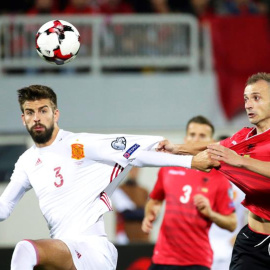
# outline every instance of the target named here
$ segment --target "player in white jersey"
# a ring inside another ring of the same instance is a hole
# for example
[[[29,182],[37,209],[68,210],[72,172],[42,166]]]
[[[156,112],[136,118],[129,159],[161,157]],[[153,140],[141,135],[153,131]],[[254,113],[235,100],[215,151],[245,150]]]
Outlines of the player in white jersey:
[[[209,158],[204,163],[206,152],[195,157],[189,156],[180,156],[150,151],[164,138],[155,136],[115,135],[107,135],[83,133],[72,133],[59,129],[58,125],[59,113],[56,94],[49,87],[38,85],[33,85],[18,90],[19,101],[22,113],[22,121],[34,141],[35,145],[22,154],[17,162],[10,182],[0,198],[0,221],[5,220],[27,190],[33,188],[38,198],[41,210],[48,224],[52,239],[34,240],[22,240],[16,246],[12,257],[11,266],[12,270],[46,269],[53,270],[79,270],[116,269],[117,257],[117,252],[114,246],[107,239],[103,222],[103,214],[112,209],[109,197],[130,166],[180,166],[204,170],[214,162]]]

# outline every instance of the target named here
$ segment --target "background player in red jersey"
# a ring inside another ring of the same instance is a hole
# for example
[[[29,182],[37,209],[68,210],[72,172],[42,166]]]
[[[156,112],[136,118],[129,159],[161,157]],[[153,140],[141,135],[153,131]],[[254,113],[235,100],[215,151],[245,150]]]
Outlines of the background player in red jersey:
[[[232,189],[228,180],[216,171],[209,173],[188,169],[173,167],[160,168],[157,181],[153,190],[150,195],[150,199],[145,208],[145,217],[142,224],[143,231],[147,233],[151,232],[153,222],[157,217],[163,201],[166,200],[166,206],[165,213],[152,259],[153,263],[149,269],[154,270],[176,270],[180,269],[205,270],[211,268],[213,257],[213,253],[209,241],[208,234],[210,227],[213,222],[219,226],[230,231],[234,230],[236,226],[236,217],[232,200]],[[211,142],[214,131],[213,125],[205,118],[200,115],[191,119],[187,125],[185,142]]]
[[[265,270],[270,268],[270,203],[269,199],[270,189],[270,172],[269,168],[270,162],[270,80],[270,74],[264,73],[257,73],[248,78],[244,92],[245,107],[249,121],[256,127],[250,128],[244,128],[229,138],[216,145],[210,145],[207,150],[213,159],[222,162],[219,171],[226,175],[226,177],[241,189],[246,194],[245,199],[242,204],[250,211],[248,217],[248,225],[244,226],[238,235],[234,246],[230,270]],[[174,145],[166,141],[159,146],[160,150],[175,153],[187,153],[191,152],[195,153],[199,150],[203,150],[205,145],[190,146]]]

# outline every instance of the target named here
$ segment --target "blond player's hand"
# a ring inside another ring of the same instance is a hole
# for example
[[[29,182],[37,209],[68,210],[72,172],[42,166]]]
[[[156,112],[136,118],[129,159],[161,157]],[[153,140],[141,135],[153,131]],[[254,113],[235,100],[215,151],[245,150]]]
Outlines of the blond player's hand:
[[[242,167],[241,166],[242,157],[239,155],[234,151],[228,148],[221,145],[213,144],[208,146],[208,150],[207,150],[210,155],[210,157],[214,160],[218,161],[222,161],[232,166],[238,167]]]
[[[212,159],[210,153],[208,153],[208,150],[206,150],[201,152],[192,158],[192,164],[191,168],[199,170],[208,172],[209,171],[214,167],[216,167],[220,166],[220,163],[216,160]]]
[[[212,213],[212,209],[210,205],[209,199],[203,195],[202,194],[198,194],[194,196],[194,204],[200,213],[209,218],[210,218]]]

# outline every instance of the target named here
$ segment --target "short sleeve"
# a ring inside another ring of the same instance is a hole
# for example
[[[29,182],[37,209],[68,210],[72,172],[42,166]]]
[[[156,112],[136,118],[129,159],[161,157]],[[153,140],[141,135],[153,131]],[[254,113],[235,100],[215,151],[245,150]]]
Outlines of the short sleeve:
[[[151,193],[150,194],[150,198],[155,200],[159,200],[161,201],[165,199],[165,193],[163,183],[163,179],[165,168],[161,168],[158,173],[158,177],[154,187]]]

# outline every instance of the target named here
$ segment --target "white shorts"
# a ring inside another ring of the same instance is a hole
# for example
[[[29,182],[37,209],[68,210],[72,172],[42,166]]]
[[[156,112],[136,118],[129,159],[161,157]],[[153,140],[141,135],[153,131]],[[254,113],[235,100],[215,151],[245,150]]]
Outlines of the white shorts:
[[[118,253],[114,245],[110,242],[108,240],[106,236],[101,236],[91,235],[89,236],[84,236],[76,237],[76,239],[61,239],[68,247],[72,255],[73,261],[75,266],[77,270],[96,270],[100,269],[105,270],[114,270],[116,269]]]

